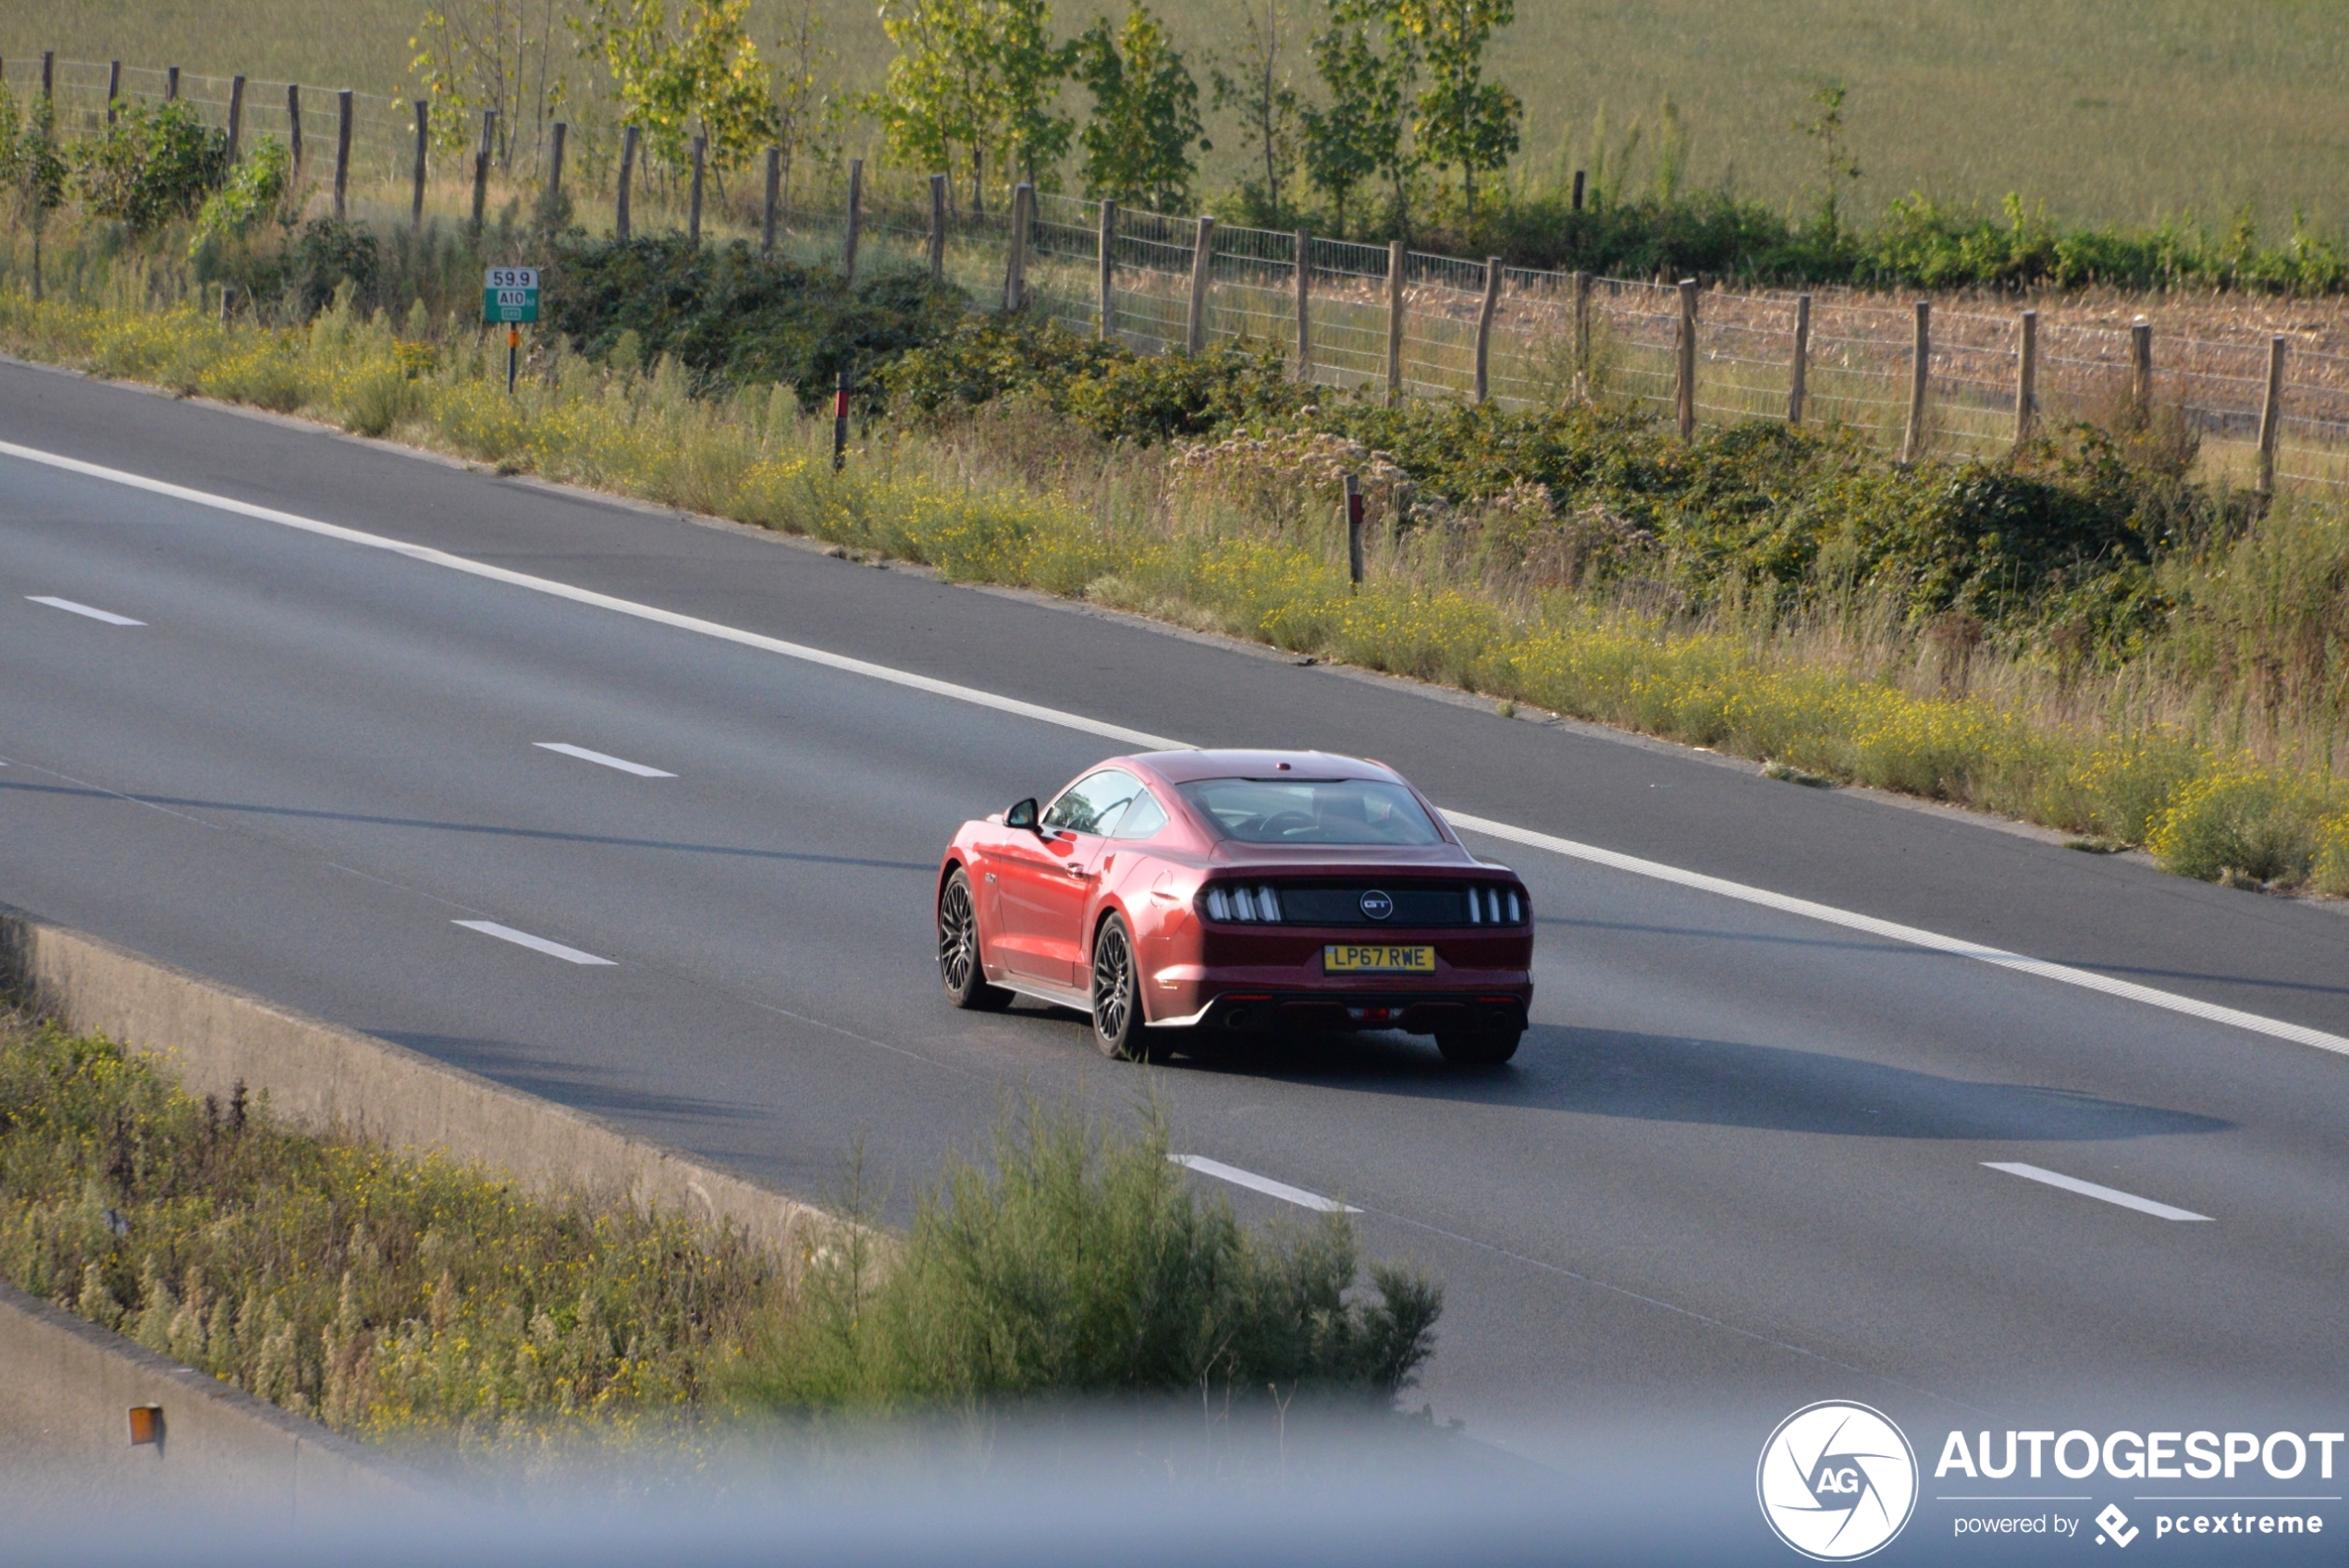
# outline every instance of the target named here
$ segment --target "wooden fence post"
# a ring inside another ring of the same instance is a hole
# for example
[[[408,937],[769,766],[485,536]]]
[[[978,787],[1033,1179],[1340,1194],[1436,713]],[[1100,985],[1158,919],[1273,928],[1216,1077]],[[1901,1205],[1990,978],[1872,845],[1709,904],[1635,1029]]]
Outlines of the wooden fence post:
[[[414,119],[414,149],[412,190],[412,226],[421,230],[427,177],[428,129],[429,101],[413,101]]]
[[[176,65],[166,67],[166,102],[177,102],[179,96],[181,67]]]
[[[949,189],[949,175],[935,174],[930,177],[930,226],[928,247],[930,276],[933,288],[944,285]]]
[[[563,120],[550,123],[550,140],[547,178],[542,198],[542,227],[550,230],[562,222],[565,216],[563,183],[568,126]]]
[[[1312,349],[1310,325],[1311,237],[1309,231],[1299,229],[1296,234],[1294,268],[1297,375],[1300,382],[1310,383],[1312,372]]]
[[[1676,410],[1680,437],[1685,441],[1693,438],[1696,422],[1696,356],[1698,316],[1698,285],[1696,280],[1689,277],[1679,282],[1679,314],[1676,343]]]
[[[1386,350],[1386,401],[1391,406],[1398,404],[1402,397],[1403,382],[1403,352],[1406,325],[1406,287],[1405,275],[1408,257],[1404,240],[1396,239],[1390,242],[1388,267],[1388,328]]]
[[[1186,331],[1186,347],[1191,354],[1203,351],[1207,337],[1207,312],[1211,267],[1215,218],[1202,214],[1197,221],[1192,263],[1192,273]]]
[[[1490,400],[1490,351],[1492,333],[1503,279],[1503,263],[1499,256],[1489,256],[1486,263],[1484,288],[1476,331],[1473,386],[1474,401],[1481,404]]]
[[[117,116],[117,102],[119,96],[122,66],[120,59],[110,61],[105,114],[105,123],[111,125],[115,123]]]
[[[770,146],[766,153],[762,214],[760,252],[762,257],[771,257],[774,248],[780,204],[781,150],[779,146]]]
[[[1583,270],[1572,273],[1572,340],[1575,374],[1582,396],[1589,396],[1588,379],[1591,361],[1590,326],[1592,290],[1591,275]]]
[[[855,279],[862,218],[864,161],[860,156],[850,161],[842,261],[844,281],[853,283]]]
[[[1574,212],[1580,213],[1584,209],[1585,189],[1585,170],[1576,169],[1573,176],[1571,206]]]
[[[2138,317],[2132,326],[2132,365],[2131,418],[2135,427],[2142,428],[2149,423],[2152,411],[2152,386],[2153,380],[2152,349],[2153,327],[2147,318]]]
[[[1802,423],[1807,394],[1807,364],[1812,298],[1807,292],[1796,296],[1791,372],[1787,419],[1789,426],[1800,426]]]
[[[1907,418],[1900,460],[1904,464],[1912,462],[1922,456],[1925,438],[1925,424],[1930,361],[1930,300],[1915,301],[1912,376]]]
[[[338,90],[337,96],[338,118],[336,163],[333,188],[333,207],[335,219],[338,222],[346,220],[350,158],[355,104],[352,90]]]
[[[237,161],[240,153],[241,116],[246,78],[239,74],[231,79],[227,127],[228,160],[232,166]]]
[[[1348,472],[1342,479],[1347,528],[1350,582],[1359,585],[1364,579],[1363,530],[1364,502],[1357,474]]]
[[[1114,337],[1114,284],[1115,267],[1114,248],[1118,206],[1114,200],[1103,199],[1100,204],[1097,245],[1099,338],[1106,343]]]
[[[485,220],[487,180],[494,143],[496,110],[484,110],[482,116],[480,141],[474,162],[470,228],[476,236],[481,232]]]
[[[632,178],[639,145],[639,129],[633,125],[623,127],[621,155],[618,176],[615,212],[615,239],[623,241],[630,239],[632,230],[631,194]]]
[[[1004,311],[1015,313],[1024,310],[1027,299],[1025,279],[1030,227],[1033,219],[1034,187],[1024,181],[1016,185],[1013,193],[1004,298]]]
[[[689,194],[688,233],[688,248],[697,248],[700,242],[707,140],[706,134],[697,134],[692,140],[690,147],[692,166]]]
[[[2273,495],[2275,455],[2280,429],[2287,338],[2280,335],[2271,338],[2267,376],[2258,435],[2257,495],[2269,498]]]
[[[289,83],[287,89],[287,111],[289,121],[290,156],[294,180],[298,185],[304,165],[304,153],[301,129],[299,84]]]
[[[2031,438],[2036,417],[2036,312],[2026,310],[2020,314],[2015,426],[2015,443],[2019,446]]]
[[[55,50],[44,50],[42,55],[41,94],[44,99],[52,98],[54,94],[54,80]]]

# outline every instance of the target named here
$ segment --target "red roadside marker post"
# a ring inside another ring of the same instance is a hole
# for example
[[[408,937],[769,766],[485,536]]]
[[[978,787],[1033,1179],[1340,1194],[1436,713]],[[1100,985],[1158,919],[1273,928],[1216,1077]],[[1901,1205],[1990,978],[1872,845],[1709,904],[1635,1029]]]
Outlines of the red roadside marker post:
[[[1350,581],[1358,586],[1364,579],[1364,557],[1363,535],[1364,500],[1357,476],[1350,472],[1343,476]]]
[[[834,422],[832,468],[835,472],[842,471],[847,437],[851,386],[851,378],[845,371],[838,374],[834,401]]]

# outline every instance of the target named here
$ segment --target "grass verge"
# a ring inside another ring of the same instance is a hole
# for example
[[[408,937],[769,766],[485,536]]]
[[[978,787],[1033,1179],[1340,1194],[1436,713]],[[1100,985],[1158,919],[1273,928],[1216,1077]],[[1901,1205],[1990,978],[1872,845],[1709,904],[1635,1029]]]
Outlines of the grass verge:
[[[2337,777],[2340,584],[2349,530],[2336,514],[2288,507],[2206,567],[2195,591],[2218,607],[2163,652],[2103,672],[1996,655],[1973,637],[1917,638],[1896,606],[1854,590],[1817,595],[1801,614],[1752,606],[1732,587],[1699,617],[1629,591],[1605,599],[1549,588],[1490,547],[1542,520],[1517,518],[1518,487],[1443,527],[1379,533],[1363,585],[1350,583],[1331,501],[1342,468],[1381,475],[1379,455],[1328,432],[1140,447],[1103,445],[1015,396],[941,424],[866,430],[843,473],[827,462],[830,421],[806,418],[785,385],[697,398],[675,360],[639,367],[634,345],[600,360],[544,345],[516,397],[504,394],[502,350],[468,325],[327,309],[301,329],[225,328],[191,310],[31,300],[0,293],[0,345],[17,353],[330,422],[476,459],[929,564],[951,580],[1023,584],[1848,780],[1980,808],[2152,851],[2174,872],[2251,886],[2349,895],[2349,793]],[[2318,599],[2275,653],[2255,641],[2271,608],[2248,595],[2260,584]],[[2316,685],[2284,698],[2304,664]]]
[[[1147,1116],[1137,1132],[1035,1104],[1000,1124],[989,1170],[957,1161],[925,1195],[902,1243],[858,1224],[790,1270],[732,1235],[581,1198],[533,1196],[482,1171],[280,1125],[262,1104],[191,1099],[154,1060],[17,1015],[0,1014],[0,1272],[26,1291],[263,1398],[351,1435],[512,1456],[549,1443],[696,1445],[725,1423],[753,1415],[958,1411],[1055,1398],[1295,1398],[1301,1390],[1371,1411],[1386,1410],[1431,1351],[1442,1291],[1410,1269],[1374,1265],[1362,1292],[1352,1232],[1342,1215],[1304,1234],[1251,1234],[1220,1198],[1201,1201],[1168,1158],[1163,1123]]]

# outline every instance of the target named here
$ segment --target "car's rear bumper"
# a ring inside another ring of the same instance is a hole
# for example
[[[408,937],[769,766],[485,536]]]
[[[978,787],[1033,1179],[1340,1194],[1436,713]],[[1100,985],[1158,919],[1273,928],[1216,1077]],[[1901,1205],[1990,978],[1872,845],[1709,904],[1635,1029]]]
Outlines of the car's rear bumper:
[[[1210,1031],[1237,1032],[1265,1029],[1310,1031],[1390,1030],[1423,1035],[1458,1028],[1525,1028],[1531,984],[1479,989],[1235,989],[1224,991],[1189,1015],[1153,1020],[1151,1027],[1191,1027]]]

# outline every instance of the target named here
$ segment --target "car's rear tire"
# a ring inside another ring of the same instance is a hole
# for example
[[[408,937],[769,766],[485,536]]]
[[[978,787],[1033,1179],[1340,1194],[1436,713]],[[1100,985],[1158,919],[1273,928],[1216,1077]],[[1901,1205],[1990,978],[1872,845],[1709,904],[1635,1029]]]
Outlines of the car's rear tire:
[[[1013,993],[986,982],[972,889],[966,873],[960,866],[952,872],[941,892],[938,906],[939,961],[941,982],[949,1000],[958,1008],[976,1011],[1000,1011],[1013,1000]]]
[[[1139,1061],[1152,1060],[1157,1048],[1143,1020],[1138,971],[1128,929],[1122,916],[1113,913],[1102,924],[1094,941],[1091,986],[1093,1035],[1098,1049],[1111,1060]]]
[[[1508,1061],[1516,1053],[1523,1032],[1520,1027],[1482,1028],[1437,1031],[1435,1038],[1438,1048],[1446,1062],[1457,1066],[1495,1066]]]

